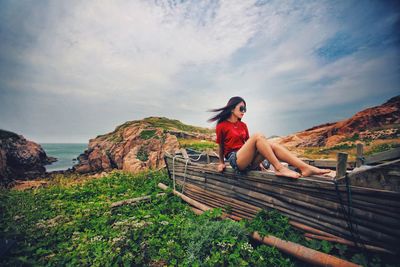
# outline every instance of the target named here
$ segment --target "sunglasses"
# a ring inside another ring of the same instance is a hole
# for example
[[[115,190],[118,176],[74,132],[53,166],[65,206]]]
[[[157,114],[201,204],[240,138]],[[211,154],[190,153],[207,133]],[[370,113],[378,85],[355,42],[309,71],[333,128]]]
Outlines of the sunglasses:
[[[240,112],[245,113],[247,111],[246,106],[240,106]]]

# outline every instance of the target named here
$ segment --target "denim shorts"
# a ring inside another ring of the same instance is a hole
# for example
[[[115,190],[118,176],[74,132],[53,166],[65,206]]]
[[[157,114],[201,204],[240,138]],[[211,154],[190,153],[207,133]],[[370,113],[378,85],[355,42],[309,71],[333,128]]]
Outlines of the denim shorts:
[[[240,170],[237,164],[237,151],[232,151],[226,157],[231,166],[235,171],[236,173],[240,174],[244,174],[252,170],[260,170],[260,168],[258,166],[254,168],[251,167],[251,163],[249,166],[247,166],[245,170]],[[264,159],[263,164],[267,170],[270,164],[266,159],[265,161]]]

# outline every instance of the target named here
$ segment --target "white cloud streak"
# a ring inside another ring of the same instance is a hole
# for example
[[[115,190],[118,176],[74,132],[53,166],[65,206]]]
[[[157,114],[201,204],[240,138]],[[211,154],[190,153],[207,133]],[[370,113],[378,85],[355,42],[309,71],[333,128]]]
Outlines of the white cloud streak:
[[[187,1],[177,5],[172,1],[98,1],[50,2],[44,7],[23,8],[22,4],[12,6],[2,21],[15,30],[20,30],[33,40],[31,44],[14,46],[11,41],[2,45],[1,58],[19,65],[15,71],[7,70],[7,75],[0,75],[1,83],[5,90],[17,91],[21,94],[50,95],[55,98],[62,98],[67,102],[80,102],[71,116],[79,120],[78,114],[87,113],[79,122],[88,138],[115,127],[121,120],[134,119],[154,115],[163,115],[179,119],[196,125],[209,126],[205,121],[210,115],[204,110],[224,105],[230,96],[240,95],[248,100],[250,111],[246,119],[254,131],[263,131],[269,133],[285,134],[301,129],[291,126],[289,114],[293,112],[314,112],[343,103],[362,105],[362,101],[373,95],[391,96],[395,92],[399,81],[398,67],[399,52],[397,46],[381,49],[366,48],[332,60],[325,60],[316,52],[338,33],[355,31],[340,18],[351,3],[334,4],[328,1],[269,1],[264,4],[251,1]],[[47,121],[57,121],[63,111],[54,106],[44,110],[38,109],[39,101],[25,107],[14,107],[30,112],[46,112]],[[399,18],[397,10],[387,18],[379,20],[380,30],[396,23]],[[20,26],[17,21],[22,10],[30,10]],[[18,124],[8,119],[4,126],[18,130]],[[44,132],[47,126],[35,117],[36,122]],[[88,121],[96,121],[103,126],[88,126]],[[68,126],[70,117],[64,116],[61,121]],[[303,128],[315,125],[315,121],[306,122]],[[31,134],[40,139],[41,133]],[[86,112],[89,104],[92,111]]]

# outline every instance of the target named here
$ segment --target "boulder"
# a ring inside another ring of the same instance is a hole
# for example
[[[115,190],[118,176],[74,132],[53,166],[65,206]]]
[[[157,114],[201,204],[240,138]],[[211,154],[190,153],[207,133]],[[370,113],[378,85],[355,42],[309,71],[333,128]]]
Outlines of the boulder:
[[[396,138],[400,137],[400,131],[399,127],[400,123],[400,96],[396,96],[379,106],[373,107],[360,111],[350,118],[337,122],[323,124],[318,126],[280,138],[279,143],[280,143],[288,147],[320,147],[324,146],[331,147],[336,145],[348,139],[354,138],[355,133],[359,139],[368,139],[372,140],[381,139]]]
[[[42,147],[38,144],[31,141],[27,140],[21,135],[11,132],[3,130],[0,130],[0,184],[5,185],[16,179],[23,180],[35,178],[45,174],[45,165],[55,161],[56,159],[52,157],[48,157]]]
[[[120,169],[134,173],[150,169],[157,169],[165,167],[164,158],[164,152],[173,153],[180,148],[178,138],[186,138],[207,140],[211,140],[213,136],[212,130],[182,124],[181,122],[161,117],[150,117],[142,120],[127,122],[117,127],[113,132],[98,136],[89,141],[88,149],[78,157],[78,163],[72,168],[79,173],[92,173],[104,171],[109,171],[112,169]],[[194,130],[194,132],[190,132],[179,129],[179,127]]]

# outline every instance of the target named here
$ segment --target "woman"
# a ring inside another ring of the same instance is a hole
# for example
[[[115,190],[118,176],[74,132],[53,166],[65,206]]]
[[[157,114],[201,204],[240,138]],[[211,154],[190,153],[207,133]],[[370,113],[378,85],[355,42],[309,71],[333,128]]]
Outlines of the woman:
[[[218,171],[223,172],[225,168],[224,157],[228,160],[233,168],[238,172],[244,172],[253,169],[258,169],[262,161],[266,159],[272,164],[275,169],[275,174],[279,176],[284,176],[294,178],[298,178],[302,176],[319,175],[328,174],[330,170],[317,168],[309,165],[299,159],[292,154],[285,148],[278,144],[271,143],[260,133],[255,134],[250,137],[246,124],[241,121],[246,111],[246,103],[241,97],[235,96],[230,99],[225,107],[211,110],[213,112],[220,112],[209,120],[209,122],[217,121],[216,131],[217,137],[216,141],[219,145],[219,154],[220,162],[218,165]],[[282,160],[299,169],[301,174],[291,170],[278,161]]]

